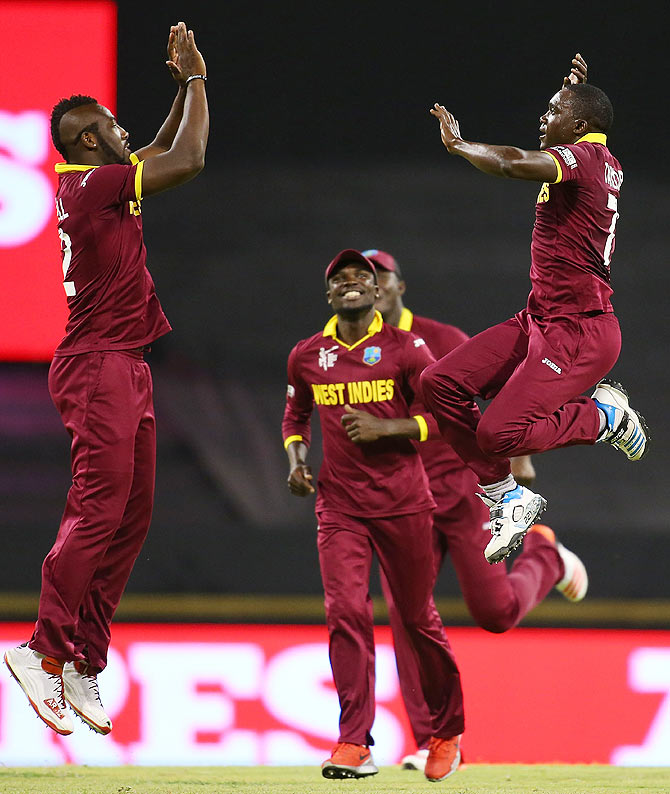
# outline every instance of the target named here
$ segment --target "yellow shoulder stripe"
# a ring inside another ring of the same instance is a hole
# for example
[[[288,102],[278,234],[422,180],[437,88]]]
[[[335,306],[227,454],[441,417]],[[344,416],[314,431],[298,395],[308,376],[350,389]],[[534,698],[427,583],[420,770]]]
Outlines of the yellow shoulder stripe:
[[[560,163],[557,157],[551,152],[547,151],[548,152],[544,152],[549,155],[554,161],[556,165],[557,169],[557,178],[549,184],[554,184],[558,183],[562,181],[562,168]]]
[[[134,182],[137,201],[142,201],[142,182],[144,162],[138,160],[136,165],[135,182]],[[135,155],[131,155],[131,158]]]

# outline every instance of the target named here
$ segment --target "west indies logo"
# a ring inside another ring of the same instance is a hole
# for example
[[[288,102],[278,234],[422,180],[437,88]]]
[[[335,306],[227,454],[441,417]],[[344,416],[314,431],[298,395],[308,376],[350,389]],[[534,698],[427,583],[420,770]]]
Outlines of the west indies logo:
[[[381,359],[381,348],[377,346],[372,346],[364,349],[363,358],[364,363],[371,366],[377,364]]]

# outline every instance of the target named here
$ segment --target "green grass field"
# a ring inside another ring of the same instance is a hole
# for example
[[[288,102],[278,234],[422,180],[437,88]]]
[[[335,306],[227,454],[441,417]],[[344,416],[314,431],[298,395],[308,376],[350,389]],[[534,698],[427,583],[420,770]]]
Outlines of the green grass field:
[[[113,767],[0,768],[0,793],[9,794],[294,794],[361,792],[368,794],[392,794],[396,792],[444,791],[453,794],[668,794],[670,790],[670,768],[625,768],[596,765],[476,765],[469,764],[443,783],[428,783],[421,773],[404,771],[397,767],[383,767],[375,777],[364,780],[333,781],[322,778],[318,768],[310,767]]]

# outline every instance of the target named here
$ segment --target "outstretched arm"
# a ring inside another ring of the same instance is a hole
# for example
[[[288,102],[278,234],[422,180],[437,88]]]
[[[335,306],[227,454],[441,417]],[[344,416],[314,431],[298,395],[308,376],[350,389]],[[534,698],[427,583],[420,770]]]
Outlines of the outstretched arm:
[[[171,26],[168,40],[167,51],[168,59],[166,63],[178,87],[178,91],[170,111],[166,119],[156,135],[155,139],[148,145],[134,153],[141,160],[145,160],[170,149],[182,118],[186,93],[185,78],[182,73],[179,64],[179,58],[176,47],[177,26]]]
[[[453,115],[443,106],[436,103],[430,111],[439,121],[442,142],[449,153],[461,156],[481,171],[496,176],[546,182],[554,182],[558,175],[555,163],[552,157],[540,151],[523,150],[516,147],[485,144],[466,141],[461,138],[459,124]],[[563,78],[562,87],[587,82],[587,63],[579,52],[573,57],[570,74]]]
[[[545,182],[554,182],[558,175],[556,163],[550,155],[540,151],[529,151],[510,146],[488,144],[466,141],[461,138],[459,123],[445,107],[436,103],[430,111],[439,121],[442,142],[449,153],[461,156],[477,168],[487,174],[503,177]]]
[[[171,29],[167,52],[173,56],[168,60],[168,65],[177,82],[182,82],[170,114],[162,126],[154,142],[149,146],[151,156],[143,166],[142,183],[143,196],[154,194],[181,184],[196,176],[204,166],[204,159],[209,129],[209,117],[204,79],[189,79],[192,75],[206,76],[206,66],[203,58],[196,46],[193,31],[187,31],[185,23],[181,22]],[[143,153],[141,149],[137,156],[142,158]]]

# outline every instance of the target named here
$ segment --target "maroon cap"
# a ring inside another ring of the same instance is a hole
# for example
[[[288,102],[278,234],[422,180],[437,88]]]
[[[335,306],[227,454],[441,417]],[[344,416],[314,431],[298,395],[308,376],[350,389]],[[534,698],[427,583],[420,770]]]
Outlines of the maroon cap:
[[[354,262],[364,264],[371,272],[377,282],[377,275],[375,265],[370,259],[363,255],[360,251],[353,249],[345,249],[338,254],[328,265],[325,272],[326,285],[329,279],[338,268],[345,264]]]
[[[397,273],[399,277],[401,276],[399,267],[395,258],[387,252],[377,249],[368,249],[363,252],[363,255],[374,263],[376,267],[393,273]]]

